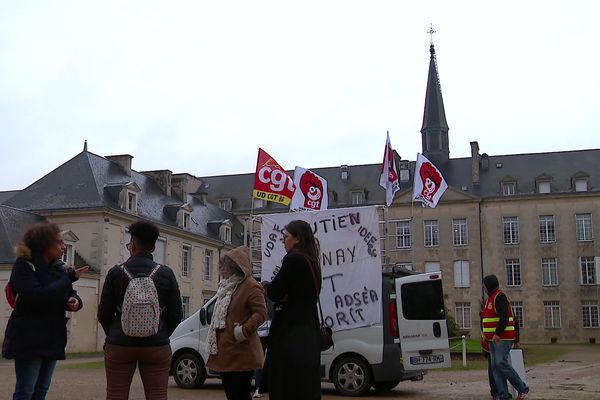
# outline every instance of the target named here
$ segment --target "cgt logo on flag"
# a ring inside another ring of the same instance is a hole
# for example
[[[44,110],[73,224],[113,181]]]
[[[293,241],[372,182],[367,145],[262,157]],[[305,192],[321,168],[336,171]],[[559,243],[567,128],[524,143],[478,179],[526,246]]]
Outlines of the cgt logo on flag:
[[[421,201],[423,205],[433,208],[435,208],[448,186],[440,171],[426,157],[421,154],[418,154],[415,170],[415,177],[413,191],[413,200]]]
[[[310,210],[323,210],[328,208],[327,181],[318,175],[309,170],[297,166],[294,173],[294,184],[301,190],[296,190],[293,196],[292,201],[289,209],[295,211],[299,210],[303,211]]]
[[[263,150],[259,148],[253,191],[253,197],[286,205],[289,205],[295,190],[294,182],[284,169],[267,153]]]

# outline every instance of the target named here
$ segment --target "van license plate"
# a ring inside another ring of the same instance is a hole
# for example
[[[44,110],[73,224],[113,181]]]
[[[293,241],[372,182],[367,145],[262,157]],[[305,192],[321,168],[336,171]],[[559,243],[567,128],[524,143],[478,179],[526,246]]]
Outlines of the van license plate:
[[[435,354],[437,355],[417,356],[411,356],[410,359],[410,364],[413,365],[431,364],[442,363],[444,362],[444,355],[442,354]]]

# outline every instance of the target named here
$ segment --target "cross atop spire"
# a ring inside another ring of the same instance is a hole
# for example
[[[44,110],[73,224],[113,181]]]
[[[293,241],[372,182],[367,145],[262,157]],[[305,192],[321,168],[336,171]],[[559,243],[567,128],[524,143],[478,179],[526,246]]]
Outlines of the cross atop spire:
[[[433,31],[432,23],[430,23],[430,30],[426,33],[429,33],[431,37],[430,42],[431,45],[433,45],[433,34],[437,32],[434,29]]]

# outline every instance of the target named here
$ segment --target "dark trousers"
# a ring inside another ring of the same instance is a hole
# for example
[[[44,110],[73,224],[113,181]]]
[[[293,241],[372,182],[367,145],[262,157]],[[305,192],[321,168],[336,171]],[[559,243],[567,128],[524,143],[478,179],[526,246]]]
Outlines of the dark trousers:
[[[251,383],[254,371],[249,371],[221,372],[220,375],[226,396],[228,400],[251,400]]]
[[[170,365],[172,356],[170,345],[141,347],[134,347],[105,344],[104,354],[107,384],[107,400],[128,400],[130,387],[133,376],[137,366],[143,384],[146,400],[166,400]]]

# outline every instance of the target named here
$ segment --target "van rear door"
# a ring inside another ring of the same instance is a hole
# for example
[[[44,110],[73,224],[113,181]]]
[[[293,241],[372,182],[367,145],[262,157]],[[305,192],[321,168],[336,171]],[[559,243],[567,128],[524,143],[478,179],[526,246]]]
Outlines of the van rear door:
[[[446,368],[451,366],[442,284],[441,272],[419,274],[395,279],[398,322],[404,369],[409,370],[441,368]]]

